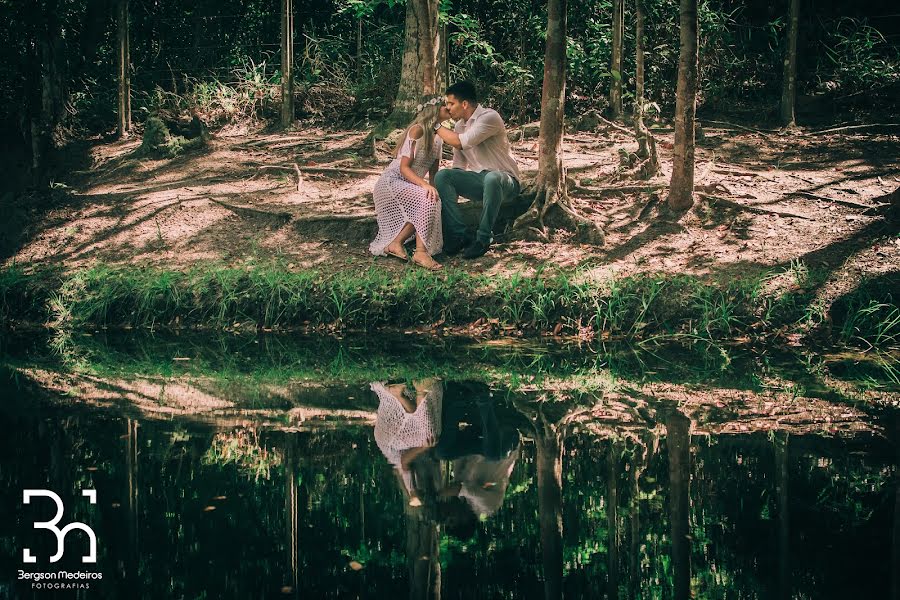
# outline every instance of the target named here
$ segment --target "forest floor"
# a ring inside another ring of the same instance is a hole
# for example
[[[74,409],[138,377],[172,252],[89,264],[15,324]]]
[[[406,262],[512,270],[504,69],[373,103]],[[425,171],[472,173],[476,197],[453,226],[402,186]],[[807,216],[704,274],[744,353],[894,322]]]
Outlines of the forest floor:
[[[584,276],[602,278],[648,273],[691,274],[717,281],[803,265],[822,274],[821,297],[833,300],[865,279],[895,275],[900,269],[900,226],[883,209],[898,200],[900,185],[900,127],[847,127],[834,131],[763,131],[723,122],[705,121],[696,156],[697,197],[693,208],[681,216],[661,212],[671,171],[673,136],[671,130],[656,130],[662,169],[651,181],[610,181],[620,168],[620,153],[635,151],[634,138],[617,128],[601,125],[594,131],[567,135],[564,148],[574,206],[603,227],[607,235],[604,247],[575,244],[564,231],[551,235],[551,243],[518,240],[498,235],[488,254],[474,261],[438,256],[447,266],[479,274],[530,273],[541,267],[579,268]],[[375,264],[396,271],[417,267],[368,254],[368,244],[376,230],[371,192],[380,172],[392,158],[385,143],[377,147],[374,160],[358,156],[366,132],[311,129],[274,133],[220,130],[205,149],[159,160],[134,157],[140,138],[111,143],[87,142],[70,150],[66,191],[47,206],[21,208],[29,214],[12,220],[23,224],[5,262],[27,267],[53,264],[70,270],[96,262],[185,268],[200,263],[238,265],[278,258],[291,270],[366,270]],[[524,136],[512,145],[527,185],[536,176],[537,139]],[[635,186],[618,192],[609,186]]]

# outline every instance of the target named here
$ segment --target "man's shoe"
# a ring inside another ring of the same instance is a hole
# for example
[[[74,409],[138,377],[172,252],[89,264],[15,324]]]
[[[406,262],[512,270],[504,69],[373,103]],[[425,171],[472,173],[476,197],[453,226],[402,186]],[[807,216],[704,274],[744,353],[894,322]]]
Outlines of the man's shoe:
[[[463,253],[463,258],[468,259],[474,259],[483,256],[487,251],[490,245],[491,244],[476,239]]]
[[[453,256],[457,254],[472,243],[472,238],[467,236],[463,236],[451,240],[444,245],[443,249],[443,253],[449,256]]]

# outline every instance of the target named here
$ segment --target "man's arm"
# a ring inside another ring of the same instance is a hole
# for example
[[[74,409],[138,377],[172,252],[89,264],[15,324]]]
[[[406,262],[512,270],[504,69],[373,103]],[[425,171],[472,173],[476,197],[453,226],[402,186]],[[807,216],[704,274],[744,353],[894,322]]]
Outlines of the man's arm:
[[[460,141],[460,136],[456,132],[445,127],[441,127],[436,130],[437,135],[447,144],[448,144],[455,149],[461,149],[462,145]]]
[[[503,121],[499,114],[493,111],[490,111],[480,117],[464,132],[457,137],[460,149],[468,149],[478,145],[488,138],[498,134],[505,135],[505,129]]]

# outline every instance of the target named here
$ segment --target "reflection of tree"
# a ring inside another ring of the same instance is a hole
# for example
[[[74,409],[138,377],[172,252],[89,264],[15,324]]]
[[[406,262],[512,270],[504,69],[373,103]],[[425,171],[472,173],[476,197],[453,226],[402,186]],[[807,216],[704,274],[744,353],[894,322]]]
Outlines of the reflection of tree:
[[[409,600],[440,600],[441,594],[441,571],[439,547],[440,537],[437,523],[426,515],[424,507],[413,507],[408,501],[405,507],[407,560],[409,571]]]
[[[689,536],[689,522],[690,500],[689,492],[690,474],[690,419],[675,410],[666,417],[666,425],[669,465],[669,506],[672,560],[674,575],[674,599],[679,600],[690,598],[690,589],[691,569],[690,560],[691,546]]]
[[[895,466],[894,479],[895,481],[893,522],[891,575],[892,597],[893,600],[900,600],[900,412],[894,415],[894,440],[897,456]]]
[[[140,541],[139,536],[139,489],[138,476],[139,454],[138,435],[139,425],[137,420],[128,418],[126,422],[127,426],[126,451],[128,498],[127,496],[127,530],[128,534],[127,547],[127,561],[125,577],[126,589],[135,590],[138,582],[138,554]]]
[[[618,478],[619,460],[622,450],[622,445],[620,440],[614,438],[611,442],[607,456],[607,501],[608,547],[608,598],[618,598],[619,562],[618,508]]]
[[[554,419],[547,416],[545,408],[546,398],[541,398],[536,405],[517,404],[516,408],[529,421],[536,452],[535,462],[538,489],[540,534],[541,541],[545,596],[547,600],[562,598],[563,570],[563,557],[562,480],[562,451],[569,432],[569,425],[576,416],[582,412],[571,406],[561,417]]]
[[[641,478],[648,467],[652,457],[655,452],[658,439],[652,430],[648,429],[644,432],[639,432],[630,437],[633,442],[629,468],[630,495],[628,516],[630,529],[629,534],[629,598],[641,598],[640,592],[642,579],[641,574]]]
[[[775,447],[775,480],[777,503],[778,551],[778,575],[779,599],[791,599],[790,580],[790,545],[788,476],[789,456],[788,447],[789,435],[784,432],[780,432],[775,435],[774,443]]]
[[[296,436],[289,434],[284,437],[283,448],[283,457],[285,488],[285,510],[286,538],[286,547],[289,553],[288,560],[290,567],[290,580],[288,585],[295,597],[299,597],[298,581],[299,577],[299,509],[296,446]]]

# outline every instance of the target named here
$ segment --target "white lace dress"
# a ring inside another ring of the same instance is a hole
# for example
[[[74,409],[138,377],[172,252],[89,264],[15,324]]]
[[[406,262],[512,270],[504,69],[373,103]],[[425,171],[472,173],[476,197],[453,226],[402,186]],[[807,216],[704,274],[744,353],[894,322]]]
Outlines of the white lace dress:
[[[375,255],[385,255],[385,249],[396,236],[407,222],[412,223],[416,233],[422,240],[429,255],[435,255],[441,251],[443,244],[440,203],[439,199],[432,200],[427,197],[424,189],[404,178],[400,172],[400,159],[405,156],[412,157],[411,169],[420,177],[424,178],[434,163],[440,159],[443,141],[436,135],[431,153],[426,156],[416,152],[417,143],[408,136],[398,155],[388,166],[375,185],[373,194],[379,233],[369,247],[371,253]]]
[[[392,395],[382,382],[371,383],[371,388],[379,398],[379,406],[377,411],[374,437],[377,445],[389,462],[397,468],[401,468],[401,454],[404,450],[423,447],[436,443],[441,431],[441,413],[443,389],[440,383],[436,384],[426,395],[413,413],[408,413],[398,399]]]

